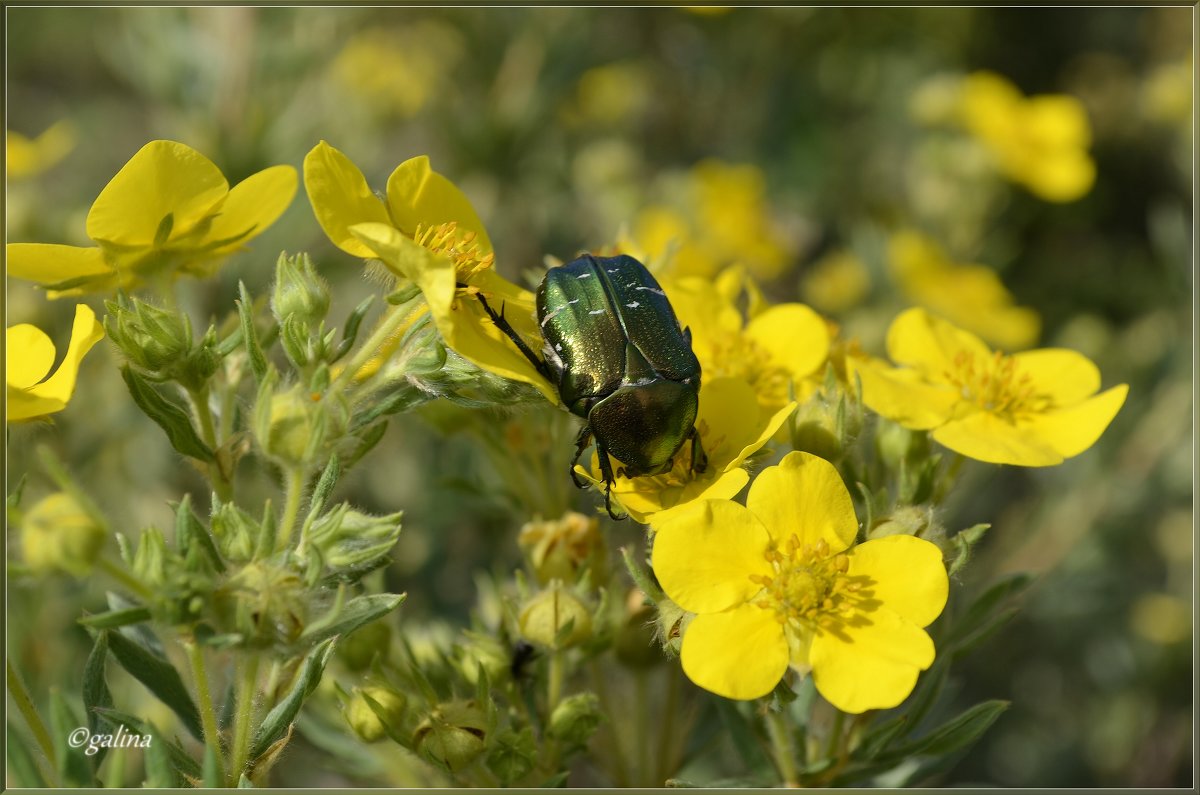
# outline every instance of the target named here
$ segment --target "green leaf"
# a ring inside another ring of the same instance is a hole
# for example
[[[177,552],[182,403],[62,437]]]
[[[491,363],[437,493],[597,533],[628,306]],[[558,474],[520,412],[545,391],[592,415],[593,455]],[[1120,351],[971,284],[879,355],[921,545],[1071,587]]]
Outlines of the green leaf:
[[[23,738],[10,721],[7,725],[7,771],[9,778],[9,783],[24,788],[43,788],[49,786],[38,767],[36,759]]]
[[[940,645],[944,650],[955,649],[982,630],[994,631],[996,627],[994,613],[1002,603],[1021,594],[1035,580],[1031,574],[1017,573],[1002,579],[990,587],[973,602],[963,615],[952,623],[946,640]]]
[[[964,749],[975,742],[999,717],[1009,707],[1009,702],[1000,700],[989,700],[971,707],[922,737],[893,749],[885,757],[894,763],[910,757],[919,756],[945,756]]]
[[[762,745],[755,733],[751,722],[743,712],[740,704],[724,699],[717,699],[716,709],[727,732],[745,767],[752,770],[770,768],[771,764],[764,754]]]
[[[220,768],[220,763],[217,757],[215,747],[210,744],[206,745],[202,768],[201,783],[202,787],[212,789],[222,786],[223,783]]]
[[[145,786],[153,788],[175,788],[180,787],[184,784],[172,762],[168,744],[156,741],[160,735],[154,724],[149,724],[151,740],[144,752],[144,762],[146,777]]]
[[[365,299],[351,312],[345,323],[341,341],[330,361],[335,361],[339,359],[352,349],[362,322],[365,316],[374,300],[374,296],[370,295]]]
[[[195,515],[191,508],[191,499],[190,494],[186,494],[176,507],[175,536],[178,549],[186,555],[190,548],[194,546],[199,547],[205,554],[218,572],[224,572],[225,565],[210,533]]]
[[[634,550],[624,545],[620,550],[621,555],[627,570],[634,582],[642,592],[652,603],[656,604],[666,598],[665,594],[659,586],[651,571],[645,564],[643,560],[638,559]]]
[[[267,371],[267,361],[262,348],[255,328],[253,314],[253,303],[244,283],[239,280],[239,293],[240,299],[235,302],[238,308],[243,340],[246,348],[251,369],[257,382],[261,382]]]
[[[854,751],[853,758],[857,760],[871,760],[886,750],[891,743],[913,731],[921,722],[941,693],[949,671],[948,658],[942,656],[927,673],[923,675],[914,695],[900,714],[879,723],[866,733],[861,744]]]
[[[198,436],[187,413],[177,405],[163,396],[147,381],[135,372],[128,364],[121,368],[122,375],[132,397],[141,410],[165,431],[173,448],[181,454],[206,462],[212,462],[215,458],[213,452]]]
[[[961,531],[951,539],[958,552],[947,573],[952,577],[958,572],[969,562],[974,547],[992,525],[984,523],[980,523]]]
[[[107,633],[99,632],[84,668],[82,695],[89,730],[92,734],[101,733],[108,733],[109,724],[97,714],[96,709],[113,707],[112,699],[105,677],[108,649]],[[92,758],[94,769],[98,770],[107,752],[108,748],[100,748]]]
[[[499,778],[502,786],[506,786],[523,777],[533,769],[537,754],[537,746],[531,727],[525,726],[518,732],[510,730],[503,731],[495,738],[486,760],[487,767]]]
[[[56,688],[50,692],[50,720],[52,735],[58,760],[58,773],[63,786],[90,786],[94,784],[94,777],[88,757],[84,754],[84,746],[73,746],[68,738],[82,727],[83,723],[70,707],[60,691]]]
[[[118,632],[107,632],[109,647],[117,661],[132,675],[178,715],[189,732],[198,740],[204,740],[198,710],[178,672],[166,658],[157,655]]]
[[[335,619],[328,622],[323,622],[323,626],[310,625],[301,636],[302,641],[314,643],[339,635],[346,635],[394,610],[406,599],[406,594],[385,594],[360,595],[348,601]]]
[[[111,723],[122,725],[132,732],[151,736],[151,744],[162,744],[166,749],[174,768],[183,777],[197,781],[202,775],[201,767],[182,747],[177,740],[168,739],[164,735],[155,733],[154,728],[140,719],[121,711],[109,708],[96,708],[96,713]]]
[[[321,513],[333,489],[336,485],[341,475],[341,467],[337,455],[333,454],[330,458],[317,483],[314,488],[311,500],[309,513],[310,517],[315,517]]]
[[[7,659],[6,664],[6,681],[9,694],[13,699],[42,751],[48,760],[52,770],[56,770],[58,766],[58,756],[55,749],[55,743],[51,740],[49,732],[33,704],[32,700],[11,659]]]
[[[102,613],[85,616],[76,621],[88,629],[98,630],[111,629],[141,623],[150,620],[151,616],[149,608],[142,606],[138,606],[124,609],[107,611]]]
[[[564,788],[570,775],[570,770],[564,770],[543,781],[538,788]]]
[[[347,470],[360,460],[381,441],[388,427],[387,420],[367,427],[359,436],[359,444],[347,457],[344,465]]]
[[[335,641],[331,638],[318,645],[305,659],[300,673],[290,692],[264,718],[255,735],[251,748],[250,759],[257,759],[273,744],[287,733],[308,696],[319,684],[326,664],[332,653]]]

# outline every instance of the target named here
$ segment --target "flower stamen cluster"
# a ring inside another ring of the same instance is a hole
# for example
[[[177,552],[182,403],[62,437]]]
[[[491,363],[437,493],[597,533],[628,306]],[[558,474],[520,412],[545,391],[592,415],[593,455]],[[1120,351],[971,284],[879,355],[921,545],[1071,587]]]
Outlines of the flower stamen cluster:
[[[815,630],[833,625],[853,615],[855,611],[853,600],[863,583],[848,578],[849,558],[843,552],[832,556],[829,544],[822,538],[811,544],[803,544],[794,532],[781,547],[773,545],[764,552],[764,557],[773,569],[773,575],[749,574],[751,582],[763,586],[763,591],[751,602],[760,608],[774,611],[776,621],[787,630]]]
[[[758,396],[761,404],[767,406],[785,405],[790,399],[789,391],[793,378],[792,374],[773,357],[770,351],[747,334],[735,334],[714,342],[714,353],[709,369],[714,377],[732,377],[741,379],[750,385]]]
[[[485,253],[479,242],[477,233],[469,230],[459,235],[457,221],[434,225],[418,223],[414,236],[414,241],[431,252],[449,258],[454,265],[458,282],[468,284],[483,271],[490,269],[494,266],[495,258],[494,253],[489,251]]]
[[[951,368],[943,373],[947,381],[956,387],[963,399],[976,405],[982,410],[1010,416],[1042,411],[1048,406],[1048,399],[1038,394],[1030,374],[1019,369],[1016,360],[996,350],[990,359],[978,357],[966,350],[960,350],[955,354]]]

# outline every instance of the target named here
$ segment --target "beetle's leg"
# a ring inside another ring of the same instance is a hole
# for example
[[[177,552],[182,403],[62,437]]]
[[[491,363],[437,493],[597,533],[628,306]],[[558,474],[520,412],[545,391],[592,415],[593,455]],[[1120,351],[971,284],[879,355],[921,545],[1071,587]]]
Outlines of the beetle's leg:
[[[589,424],[585,422],[580,431],[575,442],[576,446],[575,454],[570,466],[570,475],[576,487],[580,489],[588,488],[588,484],[580,481],[575,471],[575,467],[583,453],[591,441],[592,432]]]
[[[492,308],[482,293],[482,291],[476,294],[485,312],[501,331],[510,338],[520,351],[530,362],[540,375],[544,377],[553,384],[557,382],[551,370],[544,360],[537,356],[504,317],[502,304],[499,314]],[[459,287],[466,286],[459,283]]]
[[[694,473],[703,473],[706,471],[708,464],[707,456],[703,449],[699,433],[693,425],[690,433],[691,439],[691,468]]]
[[[627,514],[623,515],[618,515],[613,512],[611,501],[611,487],[615,479],[613,473],[611,462],[608,456],[607,451],[601,443],[597,439],[597,450],[599,457],[600,468],[605,484],[605,508],[611,518],[615,520],[622,520],[627,518]]]

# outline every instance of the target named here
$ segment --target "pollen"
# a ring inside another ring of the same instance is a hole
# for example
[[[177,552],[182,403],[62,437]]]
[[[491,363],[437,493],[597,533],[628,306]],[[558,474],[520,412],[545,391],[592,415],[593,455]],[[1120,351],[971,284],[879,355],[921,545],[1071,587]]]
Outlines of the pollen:
[[[813,544],[803,544],[793,533],[784,543],[772,546],[763,554],[773,570],[771,575],[750,575],[750,580],[762,589],[752,602],[757,606],[774,612],[775,619],[786,629],[801,632],[833,627],[853,616],[858,610],[858,602],[863,596],[863,582],[848,576],[849,558],[844,554],[832,554],[828,543],[822,539]]]
[[[482,272],[492,268],[494,264],[494,253],[483,253],[479,243],[477,233],[473,231],[459,232],[456,221],[437,225],[428,225],[418,224],[414,237],[416,243],[434,253],[448,257],[455,266],[457,281],[463,284],[468,284]]]
[[[973,403],[982,410],[1008,416],[1012,416],[1041,411],[1048,407],[1049,399],[1038,393],[1030,375],[1020,370],[1014,358],[995,352],[991,358],[977,357],[966,350],[957,352],[950,370],[943,373],[943,377],[958,390],[963,400]]]
[[[748,335],[736,334],[724,338],[719,342],[713,356],[715,377],[734,377],[745,381],[751,385],[759,399],[760,404],[767,406],[783,406],[790,400],[789,388],[791,384],[791,375],[787,369],[778,365],[769,352]]]

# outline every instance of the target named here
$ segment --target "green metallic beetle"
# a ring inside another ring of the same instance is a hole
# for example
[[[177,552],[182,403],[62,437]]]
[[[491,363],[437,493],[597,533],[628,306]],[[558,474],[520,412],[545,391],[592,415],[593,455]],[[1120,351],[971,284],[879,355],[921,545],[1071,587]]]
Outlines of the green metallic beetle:
[[[609,455],[621,462],[620,475],[633,477],[668,472],[677,453],[690,440],[693,471],[702,472],[708,465],[695,426],[702,369],[692,349],[690,329],[682,329],[662,288],[643,264],[630,256],[598,257],[587,254],[548,272],[536,292],[536,310],[543,341],[543,358],[538,357],[504,319],[479,295],[485,311],[546,379],[553,383],[566,409],[586,421],[578,437],[570,474],[578,487],[584,488],[573,468],[594,437],[606,493],[605,506],[612,517],[611,494],[614,472]]]

